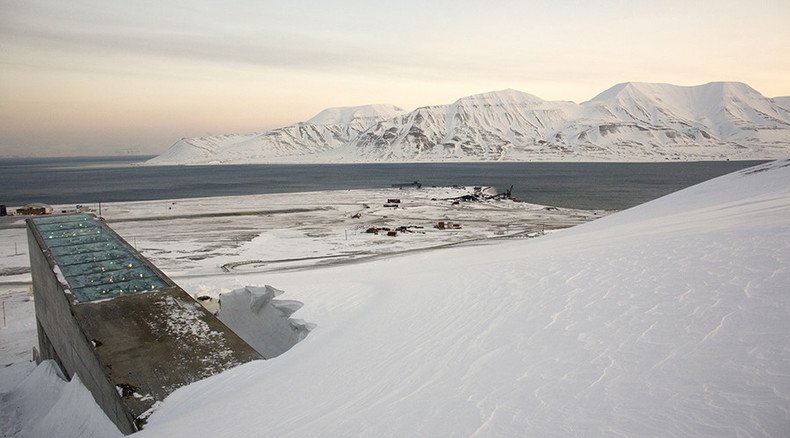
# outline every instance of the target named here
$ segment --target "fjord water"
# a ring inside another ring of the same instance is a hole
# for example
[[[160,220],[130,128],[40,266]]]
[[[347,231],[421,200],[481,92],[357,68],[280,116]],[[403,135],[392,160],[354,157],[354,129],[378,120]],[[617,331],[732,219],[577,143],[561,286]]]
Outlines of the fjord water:
[[[513,185],[513,197],[538,204],[589,209],[622,209],[634,206],[706,180],[764,162],[758,161],[685,162],[651,163],[595,163],[547,162],[413,163],[172,166],[138,166],[146,157],[83,157],[77,158],[0,159],[0,204],[12,206],[35,202],[54,204],[84,204],[88,203],[183,198],[368,188],[385,188],[397,184],[417,181],[427,186],[465,185],[470,186],[494,186],[502,192]]]

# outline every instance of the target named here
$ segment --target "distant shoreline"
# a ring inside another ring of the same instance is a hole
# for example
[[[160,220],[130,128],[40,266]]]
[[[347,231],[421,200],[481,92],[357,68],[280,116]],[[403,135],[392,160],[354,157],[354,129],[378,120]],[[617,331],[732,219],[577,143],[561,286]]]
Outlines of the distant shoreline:
[[[550,231],[569,227],[605,216],[611,212],[548,207],[499,197],[487,188],[461,187],[431,187],[317,191],[294,194],[289,193],[105,203],[101,209],[104,220],[135,247],[155,258],[176,278],[210,275],[243,274],[250,272],[299,269],[353,262],[493,239],[534,237]],[[29,277],[24,216],[0,217],[0,285],[18,285]],[[84,213],[99,214],[92,208]],[[57,211],[64,206],[54,205]]]
[[[418,181],[424,186],[492,186],[503,192],[513,186],[514,197],[533,203],[585,209],[622,209],[631,207],[714,177],[765,162],[747,161],[629,163],[519,162],[407,163],[288,165],[145,166],[118,164],[127,162],[117,159],[108,166],[99,165],[101,159],[92,159],[86,162],[75,159],[61,160],[29,160],[14,166],[0,160],[0,203],[9,207],[34,203],[83,205],[101,202],[118,202],[277,193],[296,193],[314,191],[383,188],[399,183]]]

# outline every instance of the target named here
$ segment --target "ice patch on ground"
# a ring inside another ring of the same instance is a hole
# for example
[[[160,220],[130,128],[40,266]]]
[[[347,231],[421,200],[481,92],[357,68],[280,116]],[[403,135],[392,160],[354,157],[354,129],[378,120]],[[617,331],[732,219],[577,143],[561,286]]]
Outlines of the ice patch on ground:
[[[288,350],[304,338],[316,326],[302,320],[289,318],[304,305],[300,302],[292,300],[273,300],[285,292],[268,285],[263,287],[246,286],[221,295],[218,318],[263,356],[268,359],[278,356]]]

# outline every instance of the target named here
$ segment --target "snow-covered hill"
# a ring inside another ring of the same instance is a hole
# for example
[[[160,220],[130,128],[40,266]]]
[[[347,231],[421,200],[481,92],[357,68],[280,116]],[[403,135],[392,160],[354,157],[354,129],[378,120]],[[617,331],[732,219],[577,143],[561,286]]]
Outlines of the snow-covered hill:
[[[790,155],[790,112],[743,83],[716,82],[694,87],[681,87],[665,84],[626,83],[617,85],[582,104],[584,111],[583,118],[569,125],[562,133],[566,143],[588,151],[601,147],[606,155],[632,157],[635,149],[651,158],[658,159],[719,159],[778,158]]]
[[[152,165],[192,164],[247,163],[277,161],[290,161],[301,162],[308,156],[316,155],[324,151],[331,150],[352,140],[360,133],[379,121],[395,117],[405,111],[392,105],[368,105],[355,107],[332,108],[324,110],[306,122],[301,123],[260,133],[241,135],[224,135],[182,139],[169,148],[166,152],[148,161]]]
[[[305,305],[293,316],[317,325],[307,338],[276,359],[249,363],[175,391],[158,407],[139,437],[257,436],[635,436],[788,436],[790,418],[790,160],[781,160],[736,172],[583,225],[534,239],[497,240],[359,263],[278,272],[185,276],[178,283],[189,291],[223,291],[243,285],[274,285]],[[76,379],[65,385],[56,374],[54,364],[45,362],[25,379],[6,366],[0,384],[0,430],[9,436],[120,436]],[[0,331],[10,350],[17,351],[20,332],[35,338],[32,306],[24,290],[6,304],[11,316],[8,332]],[[16,319],[23,303],[30,310],[22,325]]]
[[[790,269],[790,159],[734,173],[587,224],[540,238],[441,250],[368,263],[306,271],[244,276],[243,281],[272,283],[306,305],[294,315],[318,325],[306,339],[277,359],[250,363],[174,392],[151,418],[140,437],[239,436],[753,436],[786,436],[790,426]],[[236,280],[224,277],[188,280],[188,288],[226,288]]]
[[[687,87],[664,84],[630,83],[618,84],[586,102],[545,101],[533,95],[513,90],[498,91],[461,98],[453,104],[423,107],[407,113],[389,105],[326,110],[307,122],[258,134],[182,140],[148,164],[185,164],[275,162],[473,161],[483,160],[630,161],[757,159],[774,159],[790,156],[790,112],[780,98],[768,99],[744,83],[716,82],[703,85]]]
[[[363,133],[354,141],[326,154],[339,161],[360,159],[366,161],[422,161],[467,160],[538,159],[547,147],[536,140],[550,136],[578,114],[579,106],[571,102],[548,102],[532,95],[513,90],[504,90],[465,97],[450,105],[423,107],[396,118],[380,122]],[[525,153],[528,147],[535,157],[528,157]]]

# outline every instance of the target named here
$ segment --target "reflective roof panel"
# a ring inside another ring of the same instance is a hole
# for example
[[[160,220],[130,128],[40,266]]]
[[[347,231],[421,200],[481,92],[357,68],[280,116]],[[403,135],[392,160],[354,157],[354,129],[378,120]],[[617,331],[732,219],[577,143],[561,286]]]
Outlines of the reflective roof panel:
[[[169,286],[168,282],[153,270],[138,256],[134,254],[126,243],[120,240],[93,216],[85,214],[41,217],[32,219],[53,259],[59,267],[71,290],[79,302],[86,302],[159,289]]]

